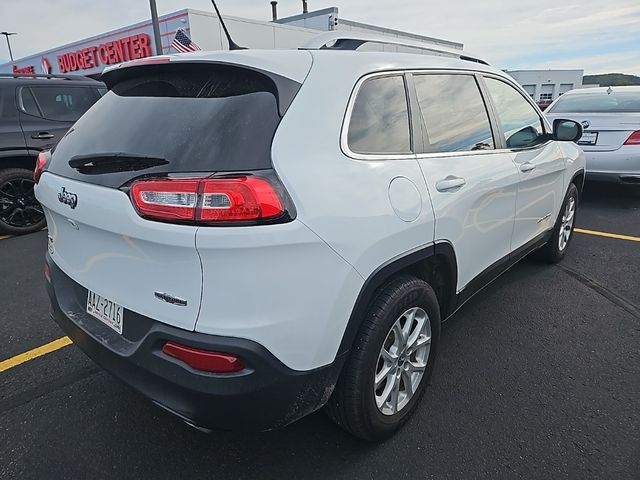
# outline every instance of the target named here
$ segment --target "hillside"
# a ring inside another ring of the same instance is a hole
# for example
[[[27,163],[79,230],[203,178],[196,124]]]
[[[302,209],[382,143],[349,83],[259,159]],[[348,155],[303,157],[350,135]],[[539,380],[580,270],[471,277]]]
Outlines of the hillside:
[[[607,73],[609,74],[591,75],[585,75],[583,78],[583,84],[598,84],[603,87],[610,86],[640,85],[640,76],[622,74],[620,73]]]

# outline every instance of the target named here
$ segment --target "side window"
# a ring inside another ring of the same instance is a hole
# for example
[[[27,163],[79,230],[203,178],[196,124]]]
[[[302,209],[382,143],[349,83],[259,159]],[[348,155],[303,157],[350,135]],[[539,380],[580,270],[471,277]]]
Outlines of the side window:
[[[495,149],[489,117],[477,83],[474,77],[470,75],[436,74],[415,74],[414,79],[417,96],[429,144],[428,152],[432,153],[483,150]]]
[[[515,88],[505,82],[492,78],[485,78],[486,85],[493,100],[505,138],[507,148],[524,148],[531,147],[546,141],[542,120],[535,109],[531,105]]]
[[[41,116],[40,112],[35,101],[32,93],[30,88],[21,88],[21,100],[22,106],[25,112],[30,115],[37,116]]]
[[[31,87],[35,99],[42,112],[42,117],[50,120],[65,121],[75,121],[91,107],[95,100],[91,93],[90,89],[86,87],[54,87],[45,86],[41,87]]]
[[[373,78],[365,81],[358,92],[353,108],[349,125],[348,136],[348,146],[353,152],[367,154],[378,154],[411,153],[409,118],[406,92],[403,75]]]
[[[0,86],[0,121],[5,120],[13,120],[17,115],[16,103],[15,98],[15,88],[11,88],[7,87],[3,89]]]
[[[105,95],[107,92],[108,91],[106,87],[99,87],[95,90],[97,90],[98,96],[97,94],[98,98],[99,98]]]

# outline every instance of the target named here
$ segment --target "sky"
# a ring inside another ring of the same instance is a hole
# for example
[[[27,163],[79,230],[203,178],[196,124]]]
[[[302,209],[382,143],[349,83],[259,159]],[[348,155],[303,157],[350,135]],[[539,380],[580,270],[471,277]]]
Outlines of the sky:
[[[330,1],[308,0],[310,10],[339,6],[339,17],[463,43],[465,50],[480,56],[499,68],[510,69],[584,69],[586,74],[617,72],[640,75],[640,0],[540,0],[532,1],[496,0],[336,0]],[[11,38],[14,57],[19,58],[149,18],[149,1],[141,0],[0,0],[0,31],[19,32]],[[223,14],[265,20],[271,20],[270,0],[217,0]],[[202,10],[212,10],[209,0],[157,0],[159,13],[164,14],[187,7]],[[301,0],[278,0],[279,17],[301,13]],[[9,57],[4,37],[0,37],[0,64]]]

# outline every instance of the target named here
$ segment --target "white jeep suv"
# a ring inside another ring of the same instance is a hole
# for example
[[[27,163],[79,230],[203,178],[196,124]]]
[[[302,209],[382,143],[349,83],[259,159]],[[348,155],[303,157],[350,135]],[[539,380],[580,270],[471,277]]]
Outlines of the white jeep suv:
[[[35,174],[37,198],[45,208],[49,240],[45,271],[53,318],[79,348],[111,373],[192,425],[203,428],[268,430],[286,425],[324,406],[338,424],[362,439],[377,440],[390,436],[415,410],[433,371],[442,322],[490,281],[535,248],[554,263],[564,257],[571,235],[584,175],[584,155],[574,143],[582,131],[576,122],[557,120],[552,130],[528,95],[504,73],[458,51],[403,53],[356,51],[363,39],[341,38],[334,31],[304,49],[288,51],[251,50],[166,56],[130,62],[107,70],[102,77],[110,89],[64,137],[50,154],[41,154]]]

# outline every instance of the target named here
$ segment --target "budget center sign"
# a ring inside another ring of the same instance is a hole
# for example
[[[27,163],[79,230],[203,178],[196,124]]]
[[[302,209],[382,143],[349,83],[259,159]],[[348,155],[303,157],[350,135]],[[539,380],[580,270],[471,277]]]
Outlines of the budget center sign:
[[[57,55],[57,63],[61,74],[65,73],[88,70],[119,63],[126,61],[152,56],[151,39],[149,35],[145,33],[140,33],[115,40],[106,42],[63,54]]]

